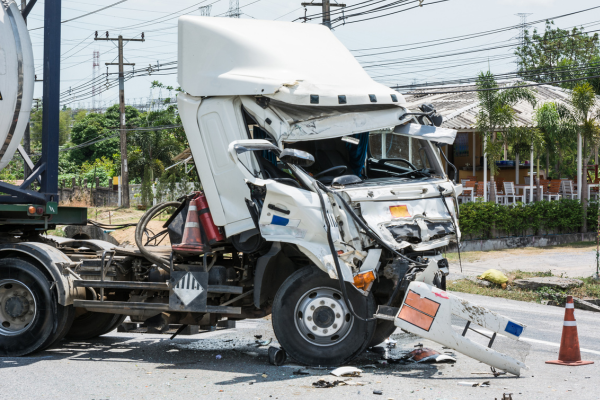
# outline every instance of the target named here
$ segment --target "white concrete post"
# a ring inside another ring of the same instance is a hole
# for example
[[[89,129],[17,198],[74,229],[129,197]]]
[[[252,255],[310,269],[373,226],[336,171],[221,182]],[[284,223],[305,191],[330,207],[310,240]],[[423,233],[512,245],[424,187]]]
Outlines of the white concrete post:
[[[122,180],[120,175],[118,178],[118,207],[121,207],[122,205]]]
[[[580,201],[582,198],[583,173],[582,162],[582,138],[580,133],[578,133],[577,140],[577,197]]]
[[[530,159],[530,203],[533,202],[533,192],[534,172],[534,156],[533,145],[531,146]]]
[[[484,158],[483,173],[483,181],[484,187],[483,191],[484,201],[488,201],[487,196],[488,195],[487,190],[487,156],[486,150],[487,142],[487,137],[484,133],[483,142],[483,154]]]
[[[473,144],[472,148],[473,154],[473,176],[476,176],[476,132],[473,132]]]

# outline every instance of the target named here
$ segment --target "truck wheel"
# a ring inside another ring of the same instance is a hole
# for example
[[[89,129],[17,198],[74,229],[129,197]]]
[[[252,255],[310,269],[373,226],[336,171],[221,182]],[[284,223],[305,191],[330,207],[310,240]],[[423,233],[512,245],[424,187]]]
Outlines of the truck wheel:
[[[297,361],[311,366],[337,366],[348,362],[365,350],[375,331],[375,321],[367,323],[352,316],[343,299],[338,282],[316,268],[304,268],[294,273],[286,279],[276,294],[273,306],[273,326],[276,337],[287,353]],[[375,298],[370,294],[366,297],[347,284],[349,298],[356,313],[363,317],[372,317],[376,310]]]
[[[375,333],[368,346],[368,348],[374,347],[384,342],[388,338],[390,337],[392,333],[397,329],[393,321],[383,320],[378,320],[376,326]]]
[[[55,333],[49,337],[47,341],[40,347],[40,350],[48,349],[53,347],[65,337],[69,330],[73,322],[75,315],[75,309],[72,305],[68,306],[62,306],[57,303],[57,328]]]
[[[102,335],[109,333],[115,330],[116,329],[123,323],[127,316],[125,315],[118,315],[118,318],[116,318],[112,326],[109,327]]]
[[[56,302],[50,290],[50,282],[40,270],[26,260],[14,258],[0,259],[0,338],[0,355],[12,357],[25,355],[43,349],[43,346],[49,344],[59,328]]]
[[[95,338],[105,334],[111,331],[122,322],[125,316],[118,314],[113,314],[84,311],[83,314],[76,316],[70,329],[66,336],[67,339],[74,340],[87,340]]]

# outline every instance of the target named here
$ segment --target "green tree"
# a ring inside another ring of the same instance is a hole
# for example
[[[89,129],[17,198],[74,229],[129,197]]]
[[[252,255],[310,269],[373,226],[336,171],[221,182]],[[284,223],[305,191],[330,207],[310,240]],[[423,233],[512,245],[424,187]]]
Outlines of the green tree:
[[[65,109],[60,111],[59,118],[59,145],[63,145],[69,141],[74,120],[73,119],[73,111],[70,109]],[[42,127],[43,110],[41,108],[31,112],[30,123],[32,148],[41,149]]]
[[[526,30],[522,46],[517,47],[516,53],[519,73],[524,79],[536,82],[551,82],[600,75],[600,53],[598,32],[591,35],[585,32],[583,27],[575,27],[570,30],[564,30],[554,26],[554,21],[546,21],[545,32],[539,33],[536,28],[531,35]],[[596,93],[600,93],[600,78],[595,78],[589,80]],[[565,82],[558,85],[562,87],[572,89],[578,82],[574,82]]]
[[[182,140],[182,136],[186,136],[182,128],[173,128],[150,130],[143,130],[143,128],[157,128],[165,126],[181,125],[181,121],[179,116],[176,111],[176,107],[171,106],[164,110],[150,112],[140,119],[140,130],[130,132],[128,136],[128,142],[130,150],[129,159],[130,177],[140,179],[144,185],[146,179],[153,181],[161,176],[165,168],[173,164],[173,158],[185,149],[187,141]]]
[[[89,113],[82,117],[78,114],[75,119],[76,121],[71,132],[71,141],[73,145],[81,147],[69,151],[69,160],[77,165],[81,165],[86,161],[100,159],[104,157],[112,159],[120,154],[119,137],[120,116],[118,104],[108,108],[105,114],[93,113]],[[127,105],[125,110],[126,120],[126,128],[131,128],[140,124],[140,112],[136,109]],[[95,143],[96,140],[102,140]]]
[[[487,156],[490,170],[490,185],[494,185],[495,181],[494,177],[497,173],[496,161],[501,159],[503,151],[503,145],[509,140],[506,136],[510,129],[515,126],[515,112],[512,107],[519,102],[525,100],[535,105],[535,98],[532,91],[526,88],[519,87],[508,89],[501,89],[498,85],[493,74],[489,72],[479,74],[477,82],[479,106],[480,108],[476,118],[476,125],[478,132],[488,141],[484,150]],[[490,201],[495,201],[494,191],[490,197]]]

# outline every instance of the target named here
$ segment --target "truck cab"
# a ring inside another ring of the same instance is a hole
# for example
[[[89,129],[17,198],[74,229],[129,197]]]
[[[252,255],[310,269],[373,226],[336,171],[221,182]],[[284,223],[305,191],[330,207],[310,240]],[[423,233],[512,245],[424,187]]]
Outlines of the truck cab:
[[[280,343],[296,359],[309,364],[330,365],[341,364],[368,347],[382,342],[396,327],[388,321],[375,321],[371,318],[378,305],[398,305],[404,296],[394,289],[408,274],[444,289],[448,266],[442,256],[442,249],[460,239],[456,199],[462,189],[446,176],[439,145],[453,143],[456,131],[440,128],[441,118],[426,104],[419,110],[408,110],[401,94],[372,80],[349,52],[325,26],[279,22],[188,17],[179,18],[179,52],[178,77],[183,93],[178,94],[178,107],[212,218],[235,249],[256,259],[253,301],[256,308],[272,307],[274,329]]]

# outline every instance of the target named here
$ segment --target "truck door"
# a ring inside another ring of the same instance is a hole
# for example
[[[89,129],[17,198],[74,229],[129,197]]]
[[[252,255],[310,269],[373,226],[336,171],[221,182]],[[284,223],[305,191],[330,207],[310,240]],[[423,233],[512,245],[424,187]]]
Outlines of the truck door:
[[[249,189],[245,182],[244,177],[228,153],[228,146],[233,141],[247,138],[246,132],[241,115],[241,105],[237,97],[218,97],[203,100],[198,110],[197,118],[201,141],[189,138],[190,145],[198,170],[211,210],[215,209],[213,217],[217,226],[224,226],[227,237],[251,229],[255,227],[245,201],[250,195]],[[254,156],[250,153],[240,155],[240,161],[251,170],[257,168]],[[209,193],[211,185],[216,194]]]

